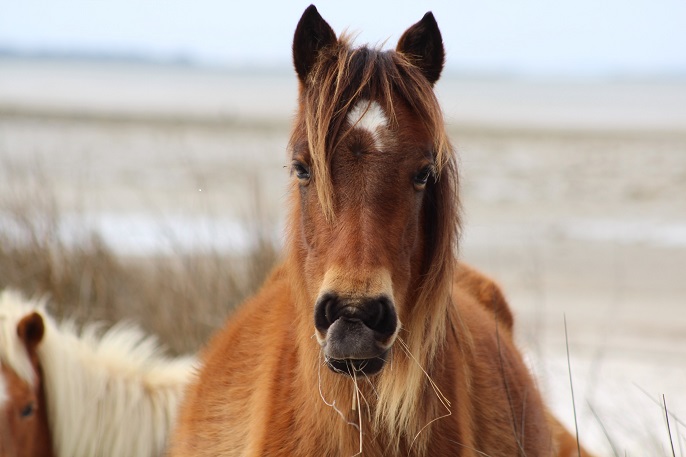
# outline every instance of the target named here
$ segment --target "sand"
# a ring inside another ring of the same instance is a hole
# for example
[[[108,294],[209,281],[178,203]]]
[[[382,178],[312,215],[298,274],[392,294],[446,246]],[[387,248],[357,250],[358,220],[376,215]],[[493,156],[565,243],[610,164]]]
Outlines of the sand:
[[[556,83],[448,79],[437,86],[451,134],[459,153],[465,220],[461,257],[500,281],[516,313],[517,337],[557,414],[571,427],[574,423],[568,368],[571,363],[577,412],[582,439],[604,456],[613,454],[600,422],[622,455],[671,455],[663,410],[656,402],[665,393],[677,452],[686,448],[686,302],[686,84],[674,82]],[[247,237],[242,224],[259,201],[278,235],[283,218],[289,121],[295,102],[295,83],[289,73],[238,73],[157,67],[11,61],[0,62],[0,193],[29,191],[38,169],[49,181],[59,208],[79,225],[100,230],[107,242],[124,254],[163,251],[170,237],[191,249],[209,244],[225,249],[244,249]],[[570,359],[565,341],[566,318]]]

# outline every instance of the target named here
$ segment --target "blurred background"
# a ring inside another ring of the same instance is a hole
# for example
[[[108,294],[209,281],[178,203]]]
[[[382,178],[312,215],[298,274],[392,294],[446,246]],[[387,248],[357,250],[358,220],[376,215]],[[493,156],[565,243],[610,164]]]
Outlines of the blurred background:
[[[465,219],[461,256],[501,283],[517,316],[517,337],[554,411],[573,429],[576,409],[581,439],[602,455],[673,455],[686,455],[686,45],[686,4],[683,0],[471,1],[355,1],[318,3],[319,11],[338,33],[347,30],[357,35],[356,42],[392,48],[403,31],[432,9],[441,29],[447,53],[446,69],[436,88],[460,162]],[[29,294],[50,294],[54,313],[82,321],[131,319],[161,337],[173,353],[197,351],[238,302],[255,290],[280,254],[287,176],[287,141],[297,91],[290,50],[295,25],[310,1],[222,2],[214,0],[20,1],[0,0],[0,287],[17,287]],[[671,418],[668,431],[663,395]],[[570,366],[575,400],[571,399]]]

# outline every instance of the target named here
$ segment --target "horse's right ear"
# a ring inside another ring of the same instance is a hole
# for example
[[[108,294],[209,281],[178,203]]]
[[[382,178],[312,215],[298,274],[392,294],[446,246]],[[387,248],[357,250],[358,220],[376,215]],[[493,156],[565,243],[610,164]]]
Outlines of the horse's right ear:
[[[34,312],[21,319],[17,326],[17,335],[24,344],[29,353],[33,353],[38,344],[42,341],[44,334],[44,324],[42,316],[36,312]]]
[[[313,68],[320,51],[325,48],[336,43],[337,39],[333,30],[325,20],[321,16],[314,5],[310,5],[303,14],[295,30],[293,45],[293,57],[295,69],[300,80],[305,83],[308,75]]]
[[[435,19],[431,12],[427,12],[422,19],[404,32],[397,45],[396,51],[402,53],[414,64],[421,70],[432,86],[439,78],[443,68],[445,58],[445,54],[441,34]]]

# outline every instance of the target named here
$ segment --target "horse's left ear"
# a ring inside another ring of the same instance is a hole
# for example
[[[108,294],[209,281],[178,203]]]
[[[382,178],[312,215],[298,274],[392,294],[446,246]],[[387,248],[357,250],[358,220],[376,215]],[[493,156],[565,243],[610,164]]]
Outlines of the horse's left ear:
[[[327,22],[321,16],[314,5],[310,5],[303,14],[296,28],[292,47],[294,64],[296,71],[301,82],[305,83],[308,75],[312,69],[321,50],[336,43],[337,39],[333,30]]]
[[[24,344],[29,353],[34,352],[36,347],[41,342],[44,335],[44,324],[42,316],[36,312],[34,312],[26,316],[17,324],[17,333],[20,339]]]
[[[403,54],[415,65],[420,68],[428,80],[433,85],[439,78],[444,64],[445,54],[441,34],[436,21],[432,13],[428,11],[421,20],[407,29],[401,37],[396,48],[396,51]]]

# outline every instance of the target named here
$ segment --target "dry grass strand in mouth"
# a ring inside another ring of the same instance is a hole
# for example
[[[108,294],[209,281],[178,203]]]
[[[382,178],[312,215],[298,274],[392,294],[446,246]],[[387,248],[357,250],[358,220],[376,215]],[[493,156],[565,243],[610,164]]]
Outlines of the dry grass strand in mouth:
[[[426,377],[430,385],[443,407],[446,408],[447,413],[431,420],[420,429],[414,437],[409,448],[410,450],[422,432],[435,422],[444,418],[451,416],[452,412],[450,408],[451,404],[447,397],[443,394],[431,377],[412,354],[407,345],[402,339],[402,338],[398,336],[397,340],[406,355],[414,361],[414,362],[421,370]]]
[[[318,389],[320,397],[326,406],[332,408],[345,423],[353,427],[357,430],[359,438],[359,449],[357,453],[352,456],[355,457],[363,454],[364,437],[363,424],[363,416],[362,414],[363,406],[367,408],[367,415],[371,416],[370,405],[360,387],[358,381],[358,372],[364,373],[362,369],[357,369],[348,361],[346,361],[347,373],[334,368],[337,374],[341,376],[349,376],[352,386],[352,396],[351,413],[357,415],[357,423],[351,421],[337,405],[336,399],[329,401],[325,396],[322,390],[321,370],[323,366],[328,367],[326,360],[322,360],[322,352],[321,348],[319,352],[318,375]],[[364,375],[370,386],[374,389],[373,384],[368,377]]]
[[[336,399],[334,399],[330,402],[326,399],[322,390],[321,373],[322,366],[326,366],[327,364],[326,360],[322,360],[322,351],[321,348],[319,354],[318,373],[318,387],[319,395],[325,405],[333,409],[342,419],[346,424],[354,427],[360,431],[360,427],[356,424],[348,420],[345,415],[338,407],[336,404]],[[339,371],[340,376],[344,376],[347,374]]]
[[[363,454],[363,435],[362,402],[363,401],[368,410],[368,415],[371,416],[370,405],[360,388],[357,375],[358,371],[363,373],[361,369],[359,370],[346,361],[348,373],[334,369],[340,376],[349,376],[351,380],[353,389],[352,394],[352,398],[351,413],[357,413],[358,423],[350,421],[344,413],[337,405],[336,399],[329,401],[325,396],[322,390],[322,386],[321,371],[323,366],[327,366],[327,362],[322,359],[322,352],[321,348],[319,352],[318,375],[318,386],[319,394],[324,404],[333,409],[341,418],[346,424],[356,428],[359,434],[360,446],[359,451],[355,456]],[[419,362],[413,355],[402,338],[398,337],[397,342],[402,349],[403,353],[417,365],[427,380],[442,406],[446,409],[446,413],[430,420],[419,430],[413,438],[410,444],[410,451],[422,432],[435,422],[452,415],[451,407],[451,403]],[[373,392],[379,397],[373,382],[365,375],[365,377]]]
[[[357,411],[358,415],[358,419],[359,443],[359,452],[352,457],[363,454],[363,432],[362,413],[362,409],[360,403],[360,390],[357,381],[356,368],[346,361],[349,371],[351,371],[351,377],[353,381],[354,392],[353,393],[353,406],[352,410],[353,412]]]

